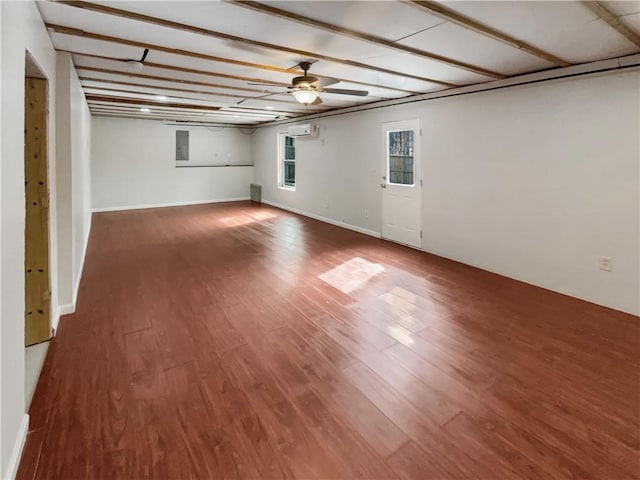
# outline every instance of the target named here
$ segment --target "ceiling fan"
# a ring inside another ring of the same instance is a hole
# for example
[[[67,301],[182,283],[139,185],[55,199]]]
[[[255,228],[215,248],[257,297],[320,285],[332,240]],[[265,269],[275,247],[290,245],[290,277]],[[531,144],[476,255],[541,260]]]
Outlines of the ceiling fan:
[[[367,96],[369,91],[363,90],[325,88],[329,86],[337,83],[341,80],[324,76],[320,78],[307,74],[312,64],[308,61],[303,61],[298,64],[303,71],[305,75],[293,78],[291,85],[284,87],[280,84],[264,83],[250,83],[250,85],[260,85],[278,87],[287,89],[287,93],[291,93],[299,103],[306,105],[312,104],[315,105],[322,103],[319,93],[326,93],[359,96]],[[263,98],[272,95],[278,94],[283,92],[273,92],[263,96],[254,98]],[[241,103],[251,98],[246,98],[237,103]]]
[[[149,53],[149,49],[145,48],[141,58],[139,60],[126,58],[127,59],[120,59],[125,62],[126,62],[127,66],[131,68],[133,70],[142,70],[143,66],[144,66],[144,62],[147,57]]]

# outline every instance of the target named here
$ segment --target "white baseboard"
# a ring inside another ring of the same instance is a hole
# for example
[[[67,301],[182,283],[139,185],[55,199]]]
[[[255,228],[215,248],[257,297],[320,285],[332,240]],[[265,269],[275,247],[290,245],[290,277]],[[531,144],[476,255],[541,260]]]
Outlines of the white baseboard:
[[[159,208],[194,205],[240,201],[250,200],[250,197],[245,197],[225,198],[196,201],[172,202],[155,204],[135,205],[123,206],[107,207],[93,208],[92,212],[96,213],[101,212],[106,212],[132,210],[155,208]]]
[[[381,233],[356,226],[347,223],[300,210],[291,207],[262,199],[262,203],[269,205],[298,214],[336,226],[344,228],[377,238],[381,238]]]
[[[84,240],[82,256],[77,278],[74,286],[73,295],[73,299],[74,313],[75,311],[75,307],[77,303],[77,298],[80,284],[84,268],[86,256],[88,248],[88,244],[91,230],[92,222],[92,217],[93,216],[89,215],[89,219],[87,231]]]
[[[76,304],[72,303],[70,304],[59,305],[60,316],[71,314],[75,312],[75,305]],[[57,328],[57,324],[54,328],[55,329]]]
[[[72,294],[72,303],[68,304],[59,305],[59,312],[54,324],[52,325],[53,331],[53,335],[54,337],[58,327],[60,317],[64,315],[73,314],[76,309],[77,297],[83,272],[91,229],[92,221],[92,217],[89,215],[89,222],[87,232],[85,236],[82,256],[80,264],[80,268]]]
[[[8,480],[13,480],[15,479],[20,462],[27,435],[29,424],[29,415],[24,413],[12,452],[7,467],[7,469],[2,478]]]

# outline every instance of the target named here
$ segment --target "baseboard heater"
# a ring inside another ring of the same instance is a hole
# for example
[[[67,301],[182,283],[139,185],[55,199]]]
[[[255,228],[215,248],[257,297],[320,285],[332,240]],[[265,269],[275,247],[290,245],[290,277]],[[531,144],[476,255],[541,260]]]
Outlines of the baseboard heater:
[[[250,197],[252,202],[261,203],[262,203],[262,189],[261,185],[257,184],[251,184],[250,187]]]

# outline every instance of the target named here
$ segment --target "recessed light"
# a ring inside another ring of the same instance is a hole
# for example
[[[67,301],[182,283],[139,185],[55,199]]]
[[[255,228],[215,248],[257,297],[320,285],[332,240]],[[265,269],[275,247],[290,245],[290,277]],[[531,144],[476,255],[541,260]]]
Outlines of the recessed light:
[[[140,111],[144,113],[150,113],[150,109],[145,107],[141,108],[140,107]]]
[[[155,99],[163,101],[167,100],[167,97],[163,95],[157,95],[156,94]]]
[[[271,106],[264,107],[268,110],[272,110],[275,108],[272,106]]]

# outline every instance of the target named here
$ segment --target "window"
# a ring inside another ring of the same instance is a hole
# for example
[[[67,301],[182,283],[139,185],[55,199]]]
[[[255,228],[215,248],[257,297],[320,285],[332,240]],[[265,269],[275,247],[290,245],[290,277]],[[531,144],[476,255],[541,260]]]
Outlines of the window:
[[[294,189],[296,184],[295,179],[295,138],[283,133],[279,135],[279,187],[283,188]]]
[[[414,185],[414,130],[404,130],[402,131],[392,131],[388,132],[387,152],[388,154],[388,183],[398,185]]]

